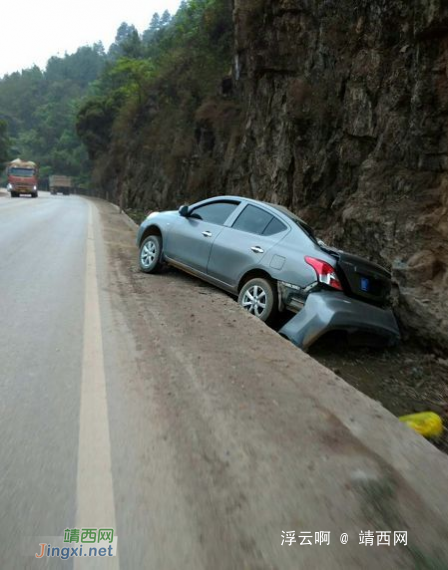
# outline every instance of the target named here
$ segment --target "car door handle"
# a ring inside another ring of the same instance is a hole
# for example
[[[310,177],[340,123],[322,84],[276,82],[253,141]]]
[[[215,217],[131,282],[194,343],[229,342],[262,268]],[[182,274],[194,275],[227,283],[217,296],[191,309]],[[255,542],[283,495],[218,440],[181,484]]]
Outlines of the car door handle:
[[[264,251],[261,247],[257,246],[252,246],[251,249],[253,252],[258,253],[264,253]]]
[[[205,237],[212,237],[212,233],[209,231],[205,231],[201,233],[203,234],[202,235]]]

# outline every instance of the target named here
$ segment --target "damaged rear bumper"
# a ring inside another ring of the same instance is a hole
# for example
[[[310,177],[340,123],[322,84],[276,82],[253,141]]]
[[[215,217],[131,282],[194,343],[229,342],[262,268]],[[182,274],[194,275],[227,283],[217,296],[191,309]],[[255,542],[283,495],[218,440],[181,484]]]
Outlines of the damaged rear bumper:
[[[305,350],[320,337],[330,331],[344,331],[349,334],[366,333],[367,338],[371,335],[373,344],[378,344],[374,340],[382,339],[385,344],[391,346],[397,343],[400,339],[400,332],[394,315],[391,309],[380,308],[358,300],[347,297],[343,293],[331,292],[317,292],[309,294],[303,309],[286,323],[279,332],[299,347]]]

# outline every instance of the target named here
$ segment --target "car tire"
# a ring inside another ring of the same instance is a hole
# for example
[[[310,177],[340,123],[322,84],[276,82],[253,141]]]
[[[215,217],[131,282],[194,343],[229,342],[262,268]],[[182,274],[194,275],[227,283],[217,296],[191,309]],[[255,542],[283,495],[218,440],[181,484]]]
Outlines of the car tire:
[[[37,198],[38,197],[38,193],[36,192],[31,194],[32,198]]]
[[[142,272],[150,274],[159,272],[162,267],[161,259],[162,253],[162,240],[160,236],[154,235],[150,235],[141,244],[139,252],[139,265]]]
[[[18,193],[14,192],[11,191],[11,198],[15,198],[19,197]]]
[[[265,278],[255,278],[246,282],[239,293],[238,302],[242,307],[264,322],[269,323],[273,321],[278,314],[278,298],[275,283]]]

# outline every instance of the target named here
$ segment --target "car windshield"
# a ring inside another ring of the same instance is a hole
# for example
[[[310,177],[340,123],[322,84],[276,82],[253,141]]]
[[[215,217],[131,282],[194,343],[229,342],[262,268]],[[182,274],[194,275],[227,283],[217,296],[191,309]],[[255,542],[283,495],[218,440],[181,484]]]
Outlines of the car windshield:
[[[33,177],[35,173],[35,169],[21,168],[14,167],[9,170],[10,175],[20,177]]]
[[[315,235],[313,229],[304,221],[286,208],[280,205],[274,204],[268,204],[271,206],[282,212],[284,214],[288,216],[290,220],[294,222],[297,225],[316,243],[319,241]]]

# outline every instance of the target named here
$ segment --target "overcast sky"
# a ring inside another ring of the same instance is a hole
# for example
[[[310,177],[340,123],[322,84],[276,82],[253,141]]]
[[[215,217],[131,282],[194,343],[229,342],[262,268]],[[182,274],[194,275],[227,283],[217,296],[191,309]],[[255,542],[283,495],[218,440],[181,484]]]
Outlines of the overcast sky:
[[[47,60],[54,55],[63,56],[65,52],[72,53],[79,47],[102,41],[106,49],[114,40],[117,28],[123,22],[135,25],[140,33],[147,28],[152,16],[156,12],[162,13],[166,9],[175,14],[181,0],[25,0],[21,0],[17,6],[12,8],[7,18],[2,18],[0,58],[0,78],[5,74],[31,67],[35,64],[44,69]]]

